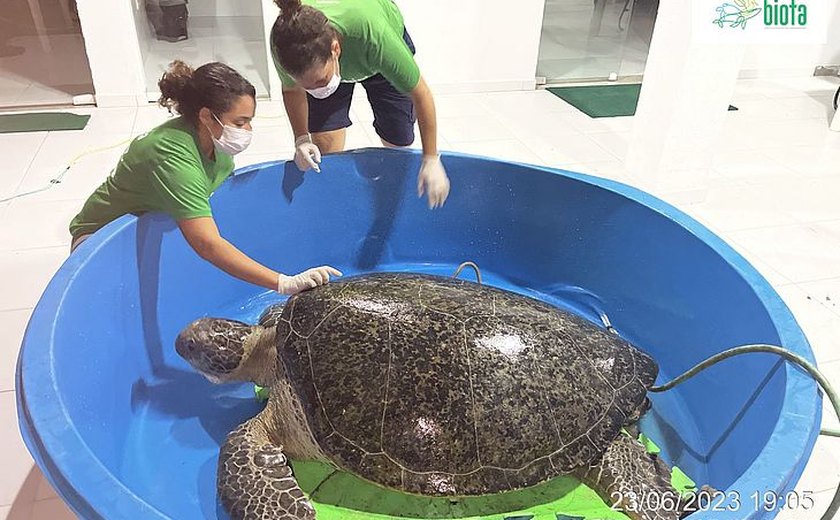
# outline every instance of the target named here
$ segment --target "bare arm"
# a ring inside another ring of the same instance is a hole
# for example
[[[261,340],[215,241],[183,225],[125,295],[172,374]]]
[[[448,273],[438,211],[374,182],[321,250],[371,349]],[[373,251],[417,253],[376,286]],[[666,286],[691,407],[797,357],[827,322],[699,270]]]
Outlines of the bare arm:
[[[284,104],[295,138],[295,154],[294,159],[295,163],[301,171],[306,171],[311,168],[320,173],[321,152],[317,144],[313,142],[312,138],[309,133],[308,116],[308,101],[306,91],[299,87],[292,87],[282,89]]]
[[[308,102],[305,90],[299,87],[293,87],[291,88],[283,88],[282,92],[284,105],[285,109],[290,121],[295,138],[308,134]]]
[[[327,283],[331,276],[342,276],[341,272],[330,266],[323,266],[312,268],[293,276],[278,273],[258,263],[240,251],[221,236],[212,216],[177,221],[179,228],[190,245],[201,257],[232,276],[250,283],[286,294],[292,294]]]
[[[441,162],[437,145],[437,125],[435,105],[431,91],[422,76],[417,85],[411,93],[411,97],[415,106],[422,141],[423,155],[417,186],[418,196],[428,195],[429,208],[432,209],[443,206],[448,196],[450,188],[450,181]]]
[[[253,260],[239,250],[220,235],[213,217],[201,217],[177,221],[179,227],[186,240],[199,256],[232,276],[250,283],[273,290],[278,290],[279,274]]]
[[[435,104],[431,91],[423,78],[421,77],[416,87],[412,90],[410,94],[416,109],[424,156],[437,156],[439,152],[437,145],[437,125]]]

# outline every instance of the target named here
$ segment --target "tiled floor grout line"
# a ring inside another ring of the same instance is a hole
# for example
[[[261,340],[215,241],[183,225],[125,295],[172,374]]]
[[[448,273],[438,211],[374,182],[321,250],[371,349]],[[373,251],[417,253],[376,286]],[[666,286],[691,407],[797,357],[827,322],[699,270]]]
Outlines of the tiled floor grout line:
[[[33,164],[43,148],[46,141],[50,133],[51,132],[45,132],[36,150],[32,155],[27,165],[23,175],[12,191],[10,196],[15,197],[29,174]],[[0,211],[0,219],[3,219],[9,209],[20,198],[13,198],[6,203]]]

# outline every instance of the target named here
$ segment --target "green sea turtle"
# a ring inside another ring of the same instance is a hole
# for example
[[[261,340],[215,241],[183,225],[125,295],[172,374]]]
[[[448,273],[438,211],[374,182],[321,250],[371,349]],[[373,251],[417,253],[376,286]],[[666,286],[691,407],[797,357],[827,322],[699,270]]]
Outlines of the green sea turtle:
[[[648,407],[647,392],[659,370],[653,359],[627,342],[581,318],[537,300],[497,288],[439,276],[404,273],[380,273],[347,277],[293,296],[284,304],[268,308],[255,326],[224,319],[202,318],[188,325],[175,340],[178,353],[213,382],[248,381],[271,388],[265,410],[230,433],[221,449],[217,477],[218,497],[233,519],[314,519],[315,511],[295,480],[287,459],[323,461],[381,486],[412,494],[455,497],[494,494],[533,486],[563,474],[573,474],[633,519],[670,520],[685,514],[684,505],[670,485],[670,468],[621,429],[632,426]],[[642,504],[660,504],[654,511]]]

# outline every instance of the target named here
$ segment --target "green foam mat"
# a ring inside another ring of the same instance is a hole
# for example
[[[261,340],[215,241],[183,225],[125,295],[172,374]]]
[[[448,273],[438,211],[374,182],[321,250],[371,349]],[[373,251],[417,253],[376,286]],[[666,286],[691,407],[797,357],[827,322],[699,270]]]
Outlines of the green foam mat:
[[[57,112],[39,112],[37,113],[9,114],[0,114],[0,134],[7,133],[50,131],[79,130],[84,129],[91,115],[80,115],[71,113]]]
[[[586,520],[628,520],[626,515],[609,507],[595,492],[572,477],[562,476],[528,489],[488,496],[459,498],[441,497],[423,497],[386,489],[320,462],[293,461],[292,465],[299,485],[310,498],[316,510],[319,520],[435,520],[450,519],[473,520],[500,520],[526,517],[531,520],[554,520],[565,517]],[[696,484],[676,467],[672,471],[672,484],[679,492],[696,490]],[[643,435],[639,439],[651,453],[657,453],[659,448]]]
[[[565,87],[548,87],[548,91],[564,100],[589,116],[594,118],[607,117],[630,116],[635,115],[641,89],[641,84],[615,84],[609,85],[573,86]],[[730,105],[729,111],[738,109]]]

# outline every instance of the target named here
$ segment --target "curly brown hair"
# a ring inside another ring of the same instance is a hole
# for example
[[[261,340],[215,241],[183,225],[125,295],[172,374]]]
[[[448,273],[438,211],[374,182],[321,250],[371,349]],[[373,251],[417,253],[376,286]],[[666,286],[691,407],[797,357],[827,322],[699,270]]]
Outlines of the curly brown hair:
[[[244,95],[256,97],[255,87],[235,70],[224,63],[216,62],[208,63],[194,70],[183,61],[174,60],[158,82],[161,95],[157,103],[162,106],[178,113],[196,123],[200,109],[206,107],[216,114],[221,114],[227,111],[238,98]]]

